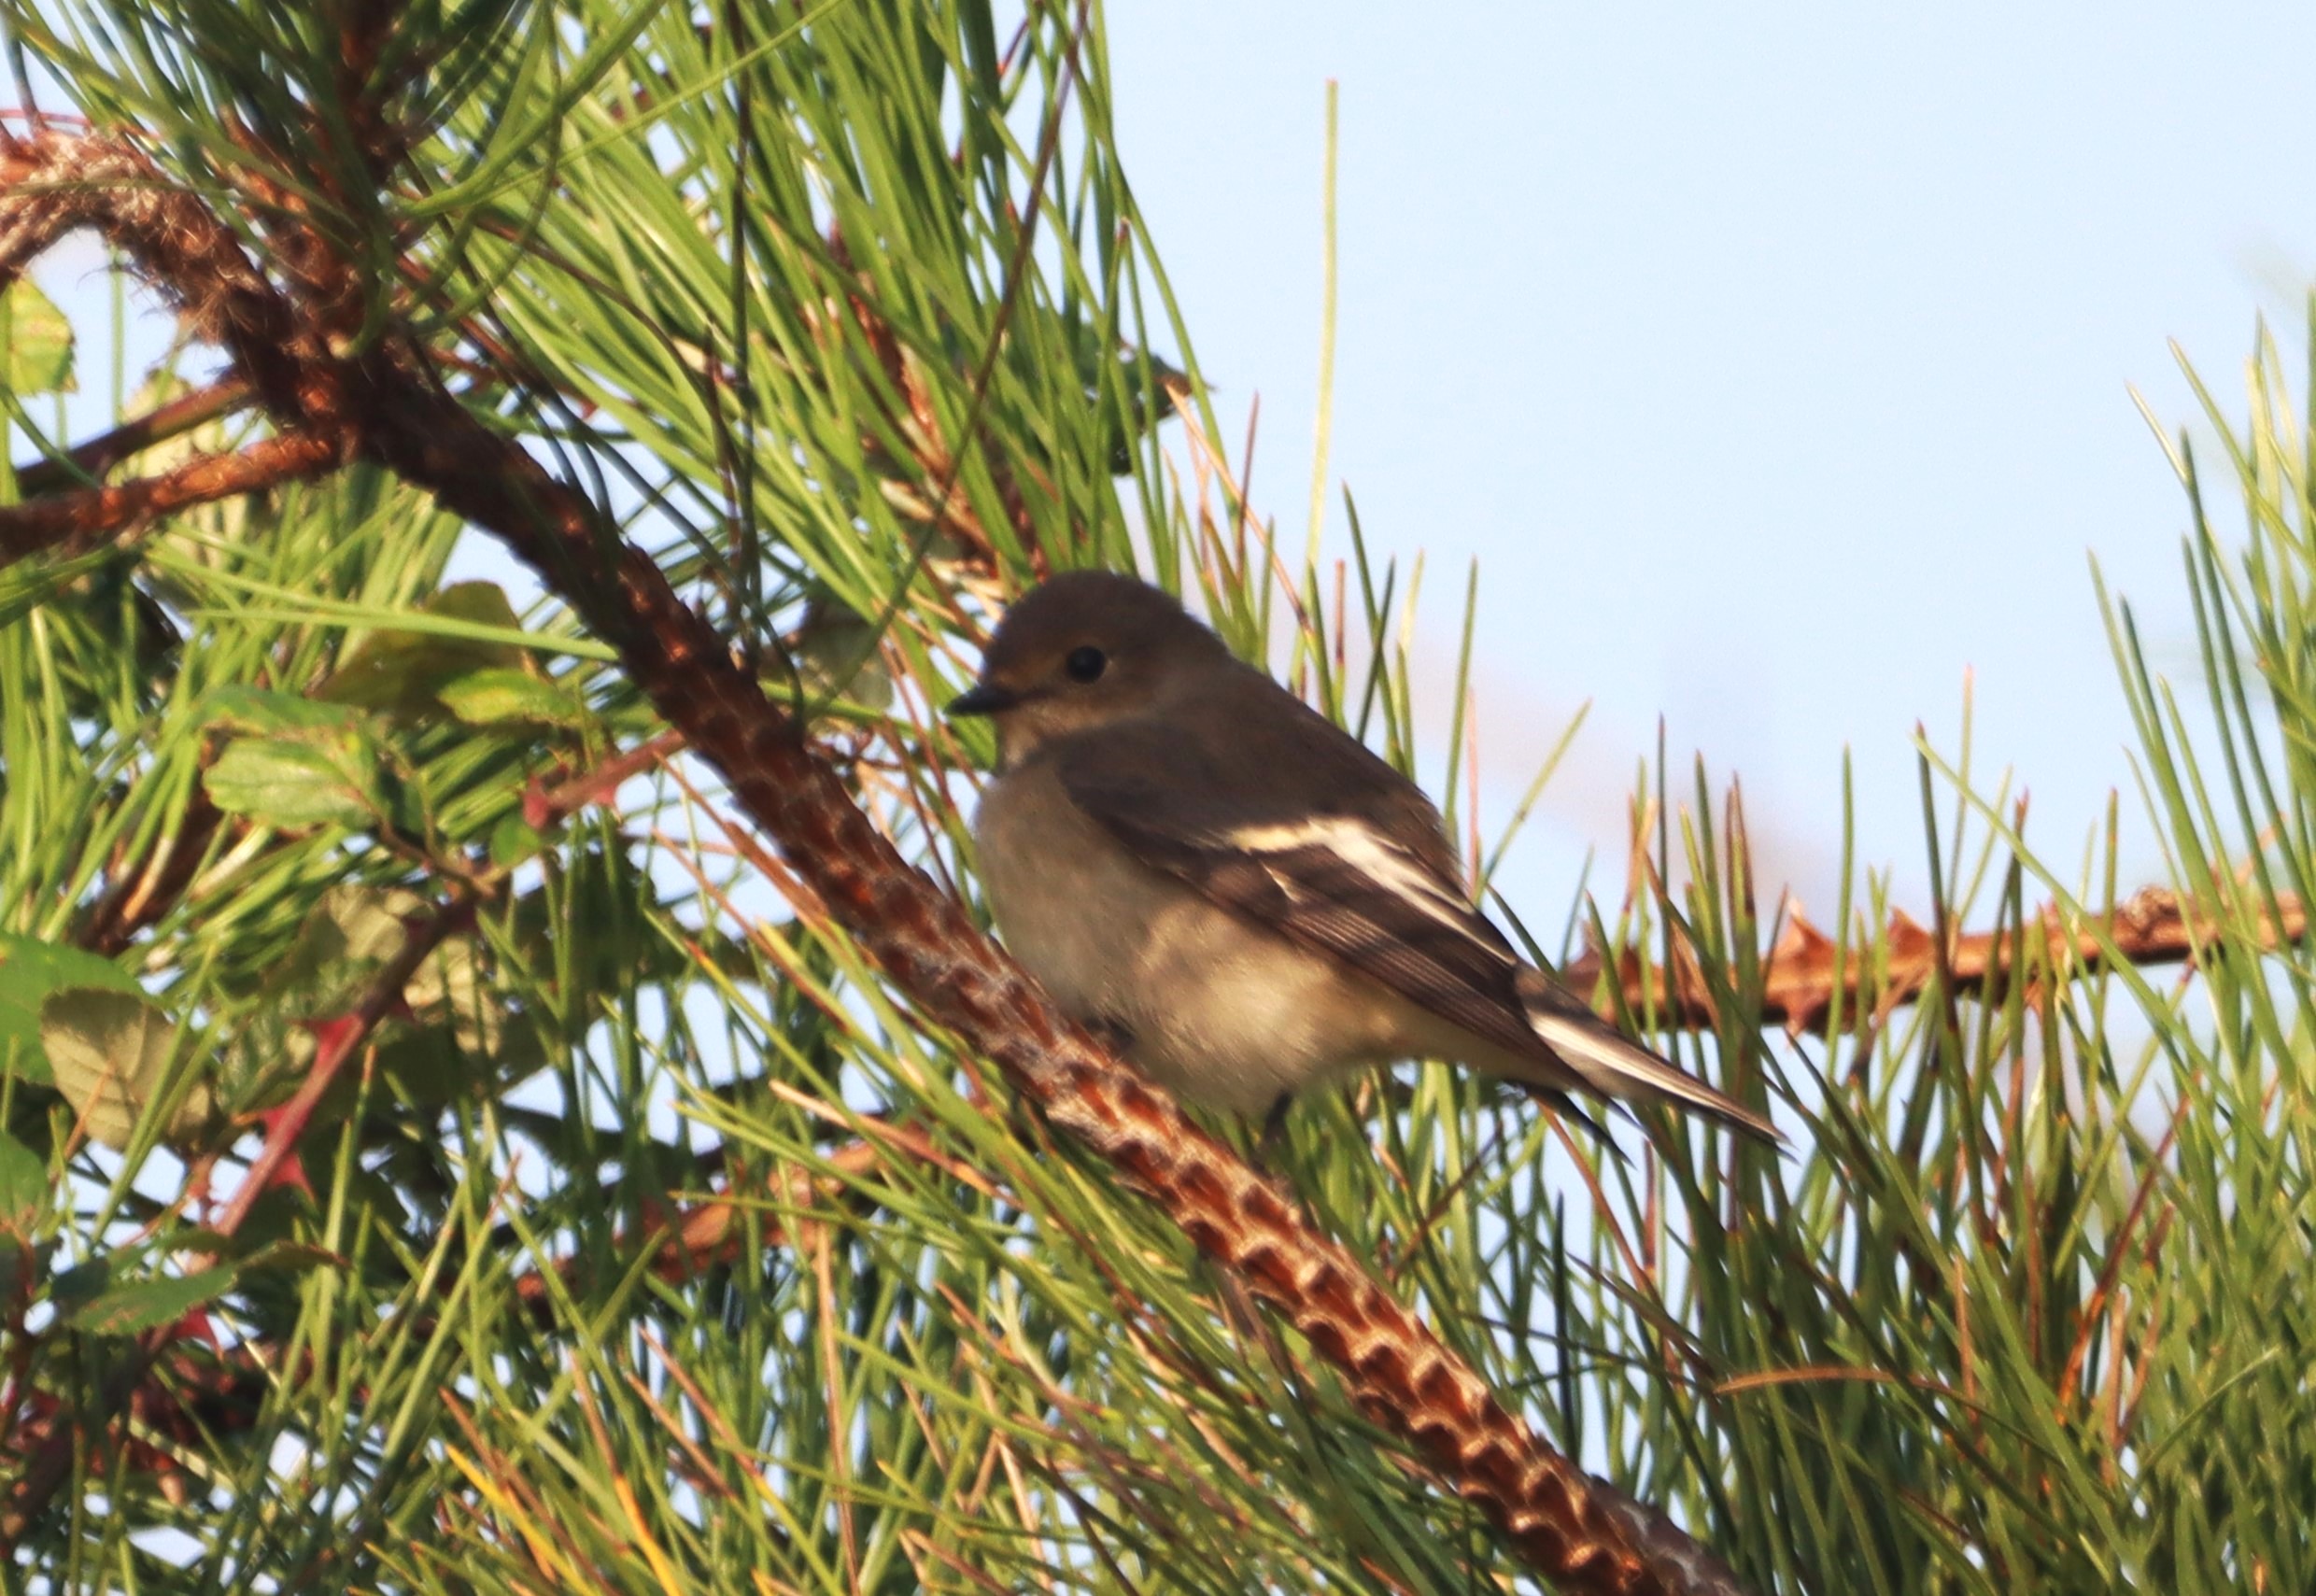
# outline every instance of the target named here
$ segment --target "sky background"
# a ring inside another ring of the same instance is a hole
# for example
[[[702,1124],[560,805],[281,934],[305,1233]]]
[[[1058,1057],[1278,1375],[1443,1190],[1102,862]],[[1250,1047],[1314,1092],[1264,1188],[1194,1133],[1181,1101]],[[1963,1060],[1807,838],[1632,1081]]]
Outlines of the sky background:
[[[1587,698],[1594,713],[1518,851],[1507,883],[1556,925],[1589,845],[1602,850],[1613,893],[1633,771],[1662,714],[1680,777],[1693,751],[1744,779],[1764,874],[1829,913],[1839,853],[1842,752],[1854,754],[1861,859],[1892,868],[1899,899],[1920,906],[1928,893],[1913,727],[1956,748],[1966,672],[1973,672],[1981,768],[2014,767],[2035,800],[2028,836],[2070,874],[2113,786],[2125,789],[2125,885],[2160,879],[2124,752],[2130,732],[2097,610],[2087,557],[2137,605],[2159,667],[2199,693],[2179,551],[2186,501],[2130,390],[2174,428],[2197,417],[2166,341],[2174,340],[2238,414],[2242,364],[2266,313],[2297,372],[2316,232],[2316,99],[2304,91],[2316,8],[2281,5],[1537,6],[1177,1],[1108,7],[1119,145],[1236,451],[1250,398],[1262,397],[1254,496],[1299,550],[1309,488],[1320,325],[1324,82],[1340,81],[1339,297],[1332,463],[1378,551],[1426,551],[1431,681],[1449,678],[1465,562],[1480,560],[1477,653],[1487,824],[1501,824],[1531,767]],[[2241,526],[2224,487],[2213,510],[2224,533]],[[1346,548],[1337,498],[1328,546]]]
[[[2167,343],[2174,339],[2236,413],[2256,317],[2268,316],[2296,372],[2316,253],[2316,102],[2301,81],[2316,49],[2316,7],[1950,3],[1929,11],[1822,4],[1505,7],[1453,0],[1415,12],[1363,0],[1171,1],[1108,8],[1116,137],[1236,456],[1250,402],[1262,401],[1253,497],[1299,552],[1308,501],[1320,333],[1324,85],[1340,82],[1339,290],[1331,478],[1355,494],[1373,551],[1427,561],[1421,720],[1445,728],[1466,565],[1480,562],[1476,680],[1489,835],[1581,704],[1594,711],[1500,881],[1536,929],[1557,926],[1593,849],[1592,890],[1614,900],[1636,768],[1664,721],[1677,784],[1702,752],[1718,783],[1742,776],[1765,892],[1787,882],[1821,918],[1834,907],[1843,750],[1854,757],[1859,860],[1891,871],[1897,901],[1923,911],[1928,893],[1913,727],[1956,750],[1966,674],[1974,678],[1979,770],[2013,769],[2035,800],[2028,840],[2070,874],[2112,788],[2124,789],[2125,888],[2161,879],[2125,754],[2130,732],[2093,591],[2089,556],[2136,605],[2154,659],[2191,697],[2201,692],[2179,554],[2186,501],[2131,392],[2175,428],[2198,417]],[[66,304],[93,304],[102,255],[83,239],[46,259],[35,275]],[[108,388],[89,347],[71,436],[101,428]],[[1348,552],[1339,492],[1330,493],[1327,553]],[[2241,525],[2224,484],[2211,497],[2224,532]]]

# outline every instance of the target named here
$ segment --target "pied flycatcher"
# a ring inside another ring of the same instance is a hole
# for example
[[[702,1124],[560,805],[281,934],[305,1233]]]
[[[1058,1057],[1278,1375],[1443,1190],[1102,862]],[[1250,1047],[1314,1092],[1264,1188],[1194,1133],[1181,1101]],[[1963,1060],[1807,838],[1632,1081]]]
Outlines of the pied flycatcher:
[[[1137,1066],[1193,1102],[1275,1118],[1296,1093],[1364,1066],[1412,1057],[1441,1057],[1518,1081],[1565,1107],[1567,1091],[1674,1104],[1772,1143],[1781,1138],[1766,1119],[1620,1034],[1550,975],[1526,963],[1463,893],[1439,813],[1414,784],[1230,650],[1163,590],[1120,573],[1080,572],[1052,576],[1010,607],[990,643],[977,685],[946,706],[950,716],[989,716],[997,733],[998,772],[983,792],[976,822],[981,880],[1004,942],[1069,1015],[1110,1037]]]

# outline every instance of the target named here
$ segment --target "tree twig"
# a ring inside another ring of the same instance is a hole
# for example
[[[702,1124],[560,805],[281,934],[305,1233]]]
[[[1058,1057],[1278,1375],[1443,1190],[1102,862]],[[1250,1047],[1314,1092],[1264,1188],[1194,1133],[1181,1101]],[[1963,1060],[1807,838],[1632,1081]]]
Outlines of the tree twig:
[[[2096,970],[2110,962],[2109,944],[2125,962],[2142,966],[2186,962],[2221,936],[2221,926],[2207,913],[2190,911],[2170,891],[2150,888],[2124,902],[2104,922],[2070,919],[2051,907],[2036,917],[2025,946],[2018,933],[1950,934],[1944,962],[1953,989],[1999,1002],[2023,972],[2061,979]],[[1939,938],[1902,912],[1895,914],[1882,937],[1883,953],[1872,958],[1856,941],[1839,960],[1835,941],[1788,905],[1778,939],[1761,960],[1759,1023],[1784,1025],[1796,1035],[1823,1029],[1838,1004],[1847,1030],[1859,1032],[1923,994],[1940,975]],[[1562,974],[1580,992],[1589,992],[1606,974],[1632,1013],[1653,1009],[1660,1024],[1683,1029],[1711,1029],[1721,1022],[1714,992],[1735,984],[1733,971],[1711,981],[1686,942],[1675,942],[1675,966],[1644,968],[1639,952],[1628,950],[1607,962],[1594,950],[1567,966]],[[2306,910],[2296,898],[2283,894],[2275,911],[2259,916],[2261,944],[2273,950],[2304,940],[2309,928]],[[1601,1011],[1616,1013],[1616,993],[1603,993]]]
[[[223,1236],[232,1236],[283,1163],[290,1157],[319,1101],[347,1060],[360,1052],[380,1022],[403,1002],[403,991],[424,963],[445,940],[472,925],[475,903],[454,881],[451,900],[408,929],[402,949],[382,967],[353,1010],[317,1024],[319,1043],[304,1082],[286,1105],[272,1115],[266,1140],[214,1229]]]
[[[73,931],[74,940],[82,947],[107,958],[125,951],[139,932],[169,911],[191,883],[225,816],[208,797],[206,786],[197,780],[191,784],[183,811],[140,863],[124,869],[118,859],[108,872],[114,877],[103,895],[92,903]]]
[[[248,384],[236,376],[230,376],[197,390],[178,397],[72,448],[62,459],[41,459],[16,469],[19,494],[26,501],[85,485],[83,478],[99,483],[115,465],[151,446],[181,435],[247,404],[253,397]]]
[[[0,564],[40,552],[72,555],[125,536],[172,514],[204,503],[261,491],[291,480],[318,476],[342,461],[340,440],[304,431],[292,431],[258,442],[238,452],[204,456],[163,473],[121,484],[55,494],[0,508]]]

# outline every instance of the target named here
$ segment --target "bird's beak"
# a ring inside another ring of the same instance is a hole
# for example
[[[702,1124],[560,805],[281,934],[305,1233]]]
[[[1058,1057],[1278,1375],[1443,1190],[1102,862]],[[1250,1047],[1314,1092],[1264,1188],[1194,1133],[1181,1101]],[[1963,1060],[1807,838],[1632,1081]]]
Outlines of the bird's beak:
[[[983,683],[951,700],[944,708],[944,715],[950,718],[978,717],[991,715],[1014,707],[1021,700],[1018,694],[1004,688]]]

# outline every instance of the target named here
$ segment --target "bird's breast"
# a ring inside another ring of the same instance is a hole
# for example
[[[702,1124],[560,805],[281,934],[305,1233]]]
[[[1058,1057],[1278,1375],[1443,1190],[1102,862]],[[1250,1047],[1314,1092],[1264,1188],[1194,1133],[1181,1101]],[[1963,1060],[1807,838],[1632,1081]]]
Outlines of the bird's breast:
[[[1118,1006],[1132,996],[1131,977],[1149,925],[1161,911],[1170,883],[1138,865],[1069,801],[1050,766],[1033,765],[995,780],[984,791],[975,823],[981,877],[993,917],[1009,950],[1070,1013],[1081,1019],[1122,1017]]]
[[[1132,1035],[1134,1062],[1173,1089],[1197,1102],[1251,1115],[1337,1071],[1397,1054],[1404,1006],[1324,955],[1307,951],[1217,906],[1182,882],[1143,865],[1069,800],[1052,772],[1035,765],[1000,778],[985,790],[976,824],[983,884],[999,930],[1010,951],[1073,1017],[1119,1024]]]

